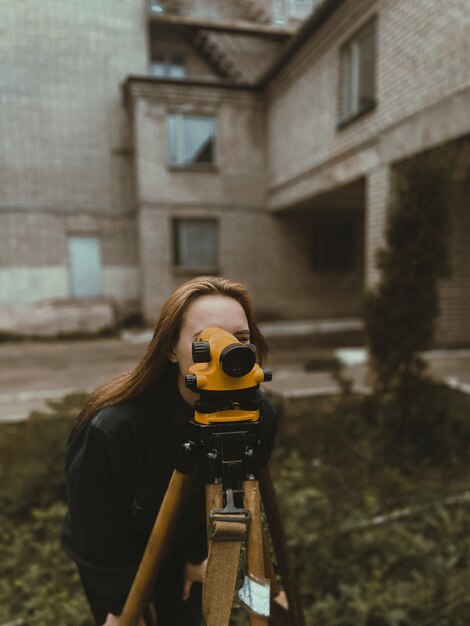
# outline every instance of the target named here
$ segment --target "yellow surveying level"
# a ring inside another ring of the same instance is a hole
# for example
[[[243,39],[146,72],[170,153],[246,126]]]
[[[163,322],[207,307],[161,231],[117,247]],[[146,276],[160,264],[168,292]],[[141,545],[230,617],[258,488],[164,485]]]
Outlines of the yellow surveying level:
[[[259,417],[259,404],[256,398],[256,391],[262,381],[270,381],[272,377],[270,372],[266,372],[256,363],[255,346],[251,344],[242,344],[229,333],[217,327],[211,327],[200,333],[198,340],[193,343],[192,350],[194,365],[190,367],[190,374],[186,375],[185,380],[188,388],[200,394],[200,400],[195,402],[195,421],[202,424],[241,421],[257,421]]]

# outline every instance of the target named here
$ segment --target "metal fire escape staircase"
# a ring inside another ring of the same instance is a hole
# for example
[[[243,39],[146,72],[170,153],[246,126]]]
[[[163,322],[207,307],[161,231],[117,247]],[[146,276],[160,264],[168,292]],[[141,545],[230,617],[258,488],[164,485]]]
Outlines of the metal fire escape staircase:
[[[218,76],[227,80],[240,81],[243,79],[243,74],[236,66],[226,53],[215,35],[210,30],[198,30],[192,39],[191,43],[196,52],[214,69]]]
[[[243,71],[238,67],[229,53],[224,49],[223,42],[224,36],[209,30],[199,30],[192,40],[192,44],[195,50],[207,61],[220,77],[237,82],[242,81],[245,77]],[[253,24],[265,25],[272,24],[272,16],[260,0],[235,0],[235,4],[240,8],[240,17],[241,21]],[[235,39],[234,35],[230,36]]]

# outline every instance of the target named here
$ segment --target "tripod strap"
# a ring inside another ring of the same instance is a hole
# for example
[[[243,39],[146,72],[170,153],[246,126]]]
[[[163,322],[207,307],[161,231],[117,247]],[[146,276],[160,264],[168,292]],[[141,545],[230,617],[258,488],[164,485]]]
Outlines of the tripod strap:
[[[206,626],[228,626],[237,578],[241,544],[246,535],[246,522],[233,520],[227,521],[219,519],[212,522],[212,539],[210,543],[208,560],[203,589],[202,605]]]

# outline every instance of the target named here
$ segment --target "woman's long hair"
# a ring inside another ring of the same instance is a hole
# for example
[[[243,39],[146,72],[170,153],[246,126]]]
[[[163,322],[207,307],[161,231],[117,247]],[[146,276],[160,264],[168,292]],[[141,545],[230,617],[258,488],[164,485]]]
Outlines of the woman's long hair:
[[[76,426],[88,421],[98,410],[106,406],[117,404],[139,395],[153,386],[171,364],[168,357],[178,340],[185,314],[189,306],[196,298],[207,295],[219,295],[234,298],[243,308],[248,321],[251,342],[257,347],[258,362],[262,363],[267,353],[267,345],[257,326],[250,296],[244,285],[219,277],[208,276],[195,278],[180,286],[163,305],[153,336],[142,359],[133,369],[111,379],[93,391],[83,408],[77,420]]]

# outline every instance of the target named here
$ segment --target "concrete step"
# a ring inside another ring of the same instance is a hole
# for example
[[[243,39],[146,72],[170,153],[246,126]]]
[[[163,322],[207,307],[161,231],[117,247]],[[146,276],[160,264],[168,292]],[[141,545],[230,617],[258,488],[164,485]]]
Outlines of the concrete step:
[[[258,325],[271,350],[286,349],[296,349],[308,347],[351,347],[364,345],[364,328],[363,321],[358,318],[347,318],[332,320],[302,320],[263,322]]]

